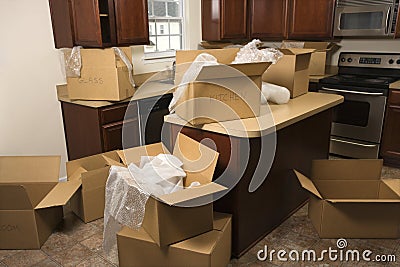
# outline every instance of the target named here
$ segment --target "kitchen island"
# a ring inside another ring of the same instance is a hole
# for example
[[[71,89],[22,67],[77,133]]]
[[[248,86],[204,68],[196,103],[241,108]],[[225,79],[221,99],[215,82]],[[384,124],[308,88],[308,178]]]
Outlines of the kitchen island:
[[[275,124],[271,125],[270,115],[266,114],[259,117],[218,123],[213,123],[195,127],[173,114],[164,117],[166,131],[170,132],[171,144],[175,142],[176,134],[180,132],[198,141],[205,139],[211,139],[220,154],[214,177],[218,183],[220,178],[229,178],[239,181],[232,190],[214,203],[214,210],[233,214],[232,237],[232,253],[233,257],[239,257],[243,254],[297,210],[307,201],[308,195],[300,186],[292,170],[296,169],[306,175],[310,175],[312,159],[328,159],[330,134],[333,110],[335,106],[343,102],[343,97],[337,95],[316,93],[309,93],[291,100],[286,105],[270,105],[271,114]],[[248,191],[255,172],[259,175],[260,165],[269,165],[269,160],[272,165],[263,175],[265,179],[261,185],[253,192]],[[270,158],[270,152],[274,152],[275,157]],[[265,105],[261,108],[269,110]],[[271,143],[276,140],[276,145]]]

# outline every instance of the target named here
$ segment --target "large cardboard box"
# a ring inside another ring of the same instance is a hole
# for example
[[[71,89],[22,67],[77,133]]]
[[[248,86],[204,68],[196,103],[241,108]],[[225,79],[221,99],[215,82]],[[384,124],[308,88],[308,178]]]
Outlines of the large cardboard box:
[[[150,197],[145,207],[145,215],[142,226],[157,244],[161,247],[178,242],[203,233],[212,230],[213,220],[213,215],[212,194],[221,191],[226,190],[226,188],[218,184],[211,182],[218,157],[218,153],[211,149],[182,134],[179,134],[172,154],[177,157],[184,163],[183,168],[187,176],[184,180],[185,187],[196,181],[200,182],[201,186],[189,188],[173,193],[161,196],[158,198]],[[159,154],[171,154],[162,143],[157,143],[150,145],[128,149],[123,151],[119,151],[121,158],[126,165],[132,163],[136,164],[140,162],[141,156],[155,156]],[[209,204],[199,205],[199,200],[207,200]]]
[[[291,99],[307,93],[309,85],[309,68],[311,56],[311,53],[315,51],[314,49],[289,48],[287,49],[279,49],[285,55],[275,64],[270,66],[267,71],[263,74],[262,79],[263,81],[285,87],[290,91]]]
[[[121,166],[125,166],[120,161],[119,156],[116,151],[108,152],[66,162],[68,181],[78,180],[81,185],[76,193],[72,197],[70,203],[72,211],[86,223],[104,217],[105,197],[105,186],[108,178],[110,166],[114,165]]]
[[[309,75],[317,75],[315,76],[325,75],[327,58],[336,45],[335,43],[327,42],[314,42],[308,41],[304,42],[296,41],[283,41],[282,48],[286,48],[295,47],[309,49],[315,49],[311,56],[309,70]]]
[[[119,101],[132,96],[134,92],[134,88],[130,82],[129,77],[129,71],[125,64],[115,53],[112,47],[105,49],[80,49],[82,67],[81,68],[80,77],[67,77],[67,84],[68,94],[70,99],[90,100],[96,100]],[[122,47],[120,48],[132,63],[132,55],[129,47]]]
[[[262,83],[261,76],[270,65],[271,63],[261,62],[263,63],[232,64],[239,50],[238,48],[232,48],[228,49],[216,49],[176,51],[176,69],[175,84],[179,85],[186,71],[199,54],[203,53],[207,53],[217,58],[218,63],[228,65],[231,69],[223,65],[206,66],[202,68],[195,81],[189,84],[184,94],[179,100],[175,111],[177,115],[194,125],[223,121],[254,117],[259,116],[260,110],[261,85]],[[214,99],[225,105],[217,105],[207,99]]]
[[[118,250],[119,262],[120,266],[170,266],[176,267],[180,266],[189,267],[199,266],[204,267],[217,267],[226,266],[229,264],[231,252],[231,215],[219,213],[214,213],[213,230],[195,237],[183,241],[164,248],[159,248],[156,243],[144,229],[135,230],[125,227],[117,234]]]
[[[57,225],[63,219],[63,213],[62,206],[65,205],[74,193],[80,186],[79,182],[72,181],[70,182],[59,183],[60,156],[28,157],[8,157],[4,156],[0,158],[0,249],[39,249],[44,243]]]
[[[381,179],[382,160],[318,160],[313,162],[311,179],[296,171],[297,176],[303,188],[310,191],[309,216],[316,230],[321,238],[400,238],[400,179]]]

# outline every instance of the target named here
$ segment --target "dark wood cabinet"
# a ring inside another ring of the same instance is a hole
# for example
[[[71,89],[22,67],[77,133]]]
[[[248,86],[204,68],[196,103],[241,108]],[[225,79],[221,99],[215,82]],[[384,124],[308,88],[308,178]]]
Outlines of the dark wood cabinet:
[[[228,39],[246,39],[248,35],[247,32],[247,0],[202,0],[202,34],[203,40],[209,40],[214,41]]]
[[[332,38],[333,21],[335,4],[335,0],[318,0],[314,1],[302,0],[234,0],[230,1],[224,0],[202,0],[202,26],[203,40],[208,41],[212,41],[259,38],[265,40],[279,40],[291,38],[296,39],[328,39]]]
[[[400,90],[391,90],[389,95],[386,114],[385,119],[384,129],[382,138],[381,155],[383,157],[385,164],[393,166],[400,167],[400,104]]]
[[[133,1],[125,0],[49,0],[53,28],[53,32],[56,48],[69,47],[76,45],[87,47],[104,47],[140,44],[149,44],[147,5],[147,0],[137,0]]]
[[[287,36],[287,10],[288,0],[249,0],[249,33],[251,38],[270,39],[285,39]]]
[[[299,39],[321,39],[332,38],[333,34],[333,22],[334,16],[335,0],[317,0],[313,1],[305,0],[290,0],[289,15],[289,27],[288,38]]]

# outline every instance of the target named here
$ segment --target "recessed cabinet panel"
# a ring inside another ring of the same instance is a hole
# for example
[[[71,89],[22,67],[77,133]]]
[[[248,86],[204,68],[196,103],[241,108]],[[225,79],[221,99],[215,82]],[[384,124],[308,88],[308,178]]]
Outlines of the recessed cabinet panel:
[[[222,3],[221,10],[222,11],[221,18],[222,18],[221,23],[222,28],[221,29],[221,39],[243,39],[247,38],[247,0],[222,0],[221,5]]]

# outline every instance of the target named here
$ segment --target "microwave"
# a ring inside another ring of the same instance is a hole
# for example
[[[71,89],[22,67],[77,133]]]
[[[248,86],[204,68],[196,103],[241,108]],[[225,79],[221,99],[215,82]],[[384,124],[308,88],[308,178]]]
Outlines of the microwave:
[[[394,36],[396,29],[396,24],[398,19],[399,5],[399,0],[371,0],[367,1],[363,0],[337,0],[335,12],[334,27],[334,36],[369,36],[373,37],[386,36]]]

